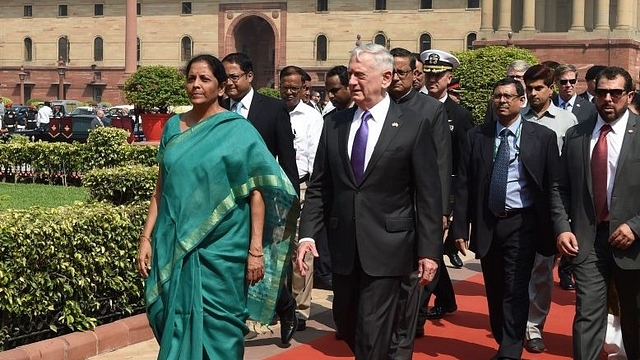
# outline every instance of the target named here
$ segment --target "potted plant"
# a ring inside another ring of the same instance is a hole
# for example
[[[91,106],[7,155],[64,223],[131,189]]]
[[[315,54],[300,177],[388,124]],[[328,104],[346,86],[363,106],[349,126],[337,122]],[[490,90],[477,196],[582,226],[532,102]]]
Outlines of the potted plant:
[[[161,136],[164,125],[171,115],[168,109],[173,106],[187,105],[190,103],[185,88],[185,75],[174,67],[159,65],[152,66],[140,66],[124,83],[124,94],[127,101],[135,106],[135,114],[141,116],[143,132],[147,141],[159,141]]]

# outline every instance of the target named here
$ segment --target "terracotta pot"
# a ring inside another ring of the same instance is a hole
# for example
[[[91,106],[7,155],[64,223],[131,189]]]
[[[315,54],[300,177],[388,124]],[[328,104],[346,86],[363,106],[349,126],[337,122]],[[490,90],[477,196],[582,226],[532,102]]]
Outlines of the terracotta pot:
[[[158,113],[156,114],[141,114],[143,132],[145,136],[146,141],[160,141],[163,129],[166,123],[171,116],[171,114],[162,114]]]

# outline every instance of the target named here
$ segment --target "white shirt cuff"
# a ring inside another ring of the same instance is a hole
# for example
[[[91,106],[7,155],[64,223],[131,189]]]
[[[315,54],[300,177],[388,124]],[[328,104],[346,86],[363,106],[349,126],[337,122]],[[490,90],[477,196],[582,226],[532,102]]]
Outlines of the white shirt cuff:
[[[309,237],[304,237],[306,238],[299,239],[298,243],[310,242],[315,243],[315,240],[314,239]]]

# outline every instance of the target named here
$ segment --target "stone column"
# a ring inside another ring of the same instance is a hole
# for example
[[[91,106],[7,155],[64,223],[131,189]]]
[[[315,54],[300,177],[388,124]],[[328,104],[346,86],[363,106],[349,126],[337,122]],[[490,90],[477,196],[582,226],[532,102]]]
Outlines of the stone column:
[[[535,24],[535,19],[536,7],[535,0],[523,0],[523,16],[522,31],[536,31]]]
[[[126,15],[125,20],[126,24],[125,31],[125,75],[129,75],[136,71],[137,67],[137,9],[136,0],[126,0]]]
[[[499,20],[498,27],[498,31],[512,31],[511,24],[511,0],[500,0]]]
[[[572,16],[571,23],[570,31],[585,31],[585,25],[584,21],[585,17],[585,0],[573,0]]]
[[[481,26],[480,31],[493,31],[493,10],[494,6],[493,5],[493,0],[482,0],[481,5]]]
[[[596,18],[595,30],[610,30],[609,19],[609,10],[610,0],[596,0],[596,9],[595,20]]]
[[[633,20],[634,10],[633,2],[637,0],[618,0],[617,7],[617,22],[615,30],[627,30],[631,28]]]

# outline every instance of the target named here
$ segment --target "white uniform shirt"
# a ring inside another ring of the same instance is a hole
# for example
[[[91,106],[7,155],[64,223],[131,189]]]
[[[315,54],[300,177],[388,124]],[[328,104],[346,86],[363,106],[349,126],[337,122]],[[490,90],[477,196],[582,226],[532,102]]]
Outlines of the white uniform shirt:
[[[310,176],[313,170],[313,166],[318,145],[324,122],[321,114],[315,109],[300,101],[293,111],[290,112],[290,119],[293,135],[294,133],[294,146],[296,153],[296,161],[299,178],[302,178],[308,175]]]
[[[49,107],[45,105],[43,105],[39,110],[37,116],[37,125],[39,126],[42,124],[48,124],[50,121],[50,117],[54,116],[53,115],[53,110]]]

